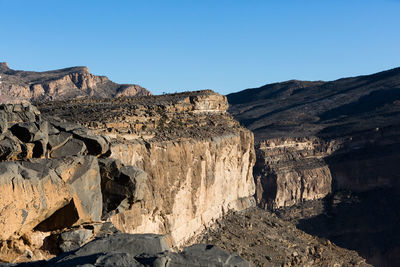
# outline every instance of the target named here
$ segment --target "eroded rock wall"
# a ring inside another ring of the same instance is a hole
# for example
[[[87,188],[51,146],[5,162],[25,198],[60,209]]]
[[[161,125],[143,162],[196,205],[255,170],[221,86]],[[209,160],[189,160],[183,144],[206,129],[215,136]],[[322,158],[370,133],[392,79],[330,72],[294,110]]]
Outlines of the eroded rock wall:
[[[153,232],[171,235],[174,244],[180,245],[229,210],[241,210],[254,205],[253,195],[255,190],[252,173],[252,167],[255,161],[253,146],[253,136],[249,131],[241,130],[235,134],[220,136],[206,140],[186,140],[167,142],[139,142],[113,143],[111,147],[111,157],[119,159],[127,165],[137,166],[147,172],[149,180],[149,190],[147,199],[143,202],[133,206],[130,210],[117,214],[111,219],[115,226],[125,232],[137,233],[144,232]]]
[[[392,127],[377,128],[347,136],[328,138],[309,137],[305,138],[297,138],[285,137],[265,140],[256,144],[256,151],[257,159],[254,171],[257,188],[256,198],[261,207],[278,208],[291,206],[306,200],[322,199],[332,191],[342,191],[363,192],[380,188],[399,188],[400,180],[397,164],[399,160],[398,150],[400,143],[398,132],[398,127]]]
[[[253,134],[248,130],[240,126],[226,111],[228,105],[225,97],[209,90],[194,92],[188,92],[170,95],[102,100],[78,100],[46,103],[40,106],[41,111],[46,114],[56,115],[69,120],[74,120],[111,139],[110,157],[118,159],[126,165],[132,165],[147,172],[148,181],[140,184],[143,188],[141,196],[131,203],[127,209],[112,215],[111,220],[119,230],[131,233],[159,233],[169,235],[173,245],[181,246],[194,235],[229,210],[240,210],[255,205],[254,196],[255,188],[252,171],[255,160]]]
[[[326,142],[317,138],[277,138],[263,141],[256,145],[257,161],[254,170],[257,187],[256,199],[261,206],[274,209],[277,208],[290,206],[303,201],[323,198],[332,191],[332,174],[324,158],[332,153],[338,146],[333,142]]]

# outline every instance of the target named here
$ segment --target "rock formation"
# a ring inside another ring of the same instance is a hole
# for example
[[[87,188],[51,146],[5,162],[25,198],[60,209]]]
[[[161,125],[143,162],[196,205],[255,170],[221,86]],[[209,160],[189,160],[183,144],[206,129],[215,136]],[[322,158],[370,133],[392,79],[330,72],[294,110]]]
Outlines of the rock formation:
[[[60,117],[78,122],[111,139],[110,158],[119,159],[124,165],[131,165],[146,171],[148,181],[140,186],[144,187],[140,196],[136,196],[137,201],[129,204],[127,210],[112,215],[111,220],[115,226],[123,232],[134,233],[150,232],[169,235],[174,246],[181,246],[194,235],[202,230],[206,226],[229,210],[240,210],[253,206],[255,202],[253,197],[255,188],[252,172],[252,167],[255,161],[253,136],[251,132],[243,128],[226,113],[227,103],[225,97],[210,91],[195,92],[160,96],[98,100],[85,99],[46,103],[39,106],[43,114],[55,114]]]
[[[46,251],[41,250],[44,240],[49,236],[51,231],[60,231],[65,228],[90,223],[99,223],[103,212],[108,209],[103,209],[102,182],[105,178],[101,173],[97,157],[103,157],[109,150],[109,144],[107,140],[94,134],[78,125],[55,119],[49,120],[42,119],[38,110],[29,104],[7,105],[2,104],[0,108],[1,126],[2,131],[0,145],[0,241],[0,261],[23,260],[28,254],[32,258],[47,258]],[[129,178],[134,179],[135,173],[130,173]]]
[[[335,150],[336,146],[334,142],[328,143],[316,138],[286,138],[282,137],[262,141],[256,144],[256,152],[257,158],[254,170],[257,187],[257,201],[260,206],[273,209],[290,206],[303,201],[323,198],[331,193],[332,185],[332,173],[323,158]]]
[[[245,90],[227,96],[231,106],[229,110],[242,124],[255,133],[257,159],[254,170],[254,174],[257,186],[256,198],[260,206],[274,209],[299,205],[304,201],[325,198],[324,207],[319,211],[331,216],[325,220],[335,222],[333,199],[342,192],[351,192],[352,197],[358,194],[372,194],[377,190],[384,192],[393,190],[398,193],[400,183],[399,170],[397,163],[400,159],[398,151],[400,143],[399,129],[400,125],[400,67],[371,75],[342,79],[330,82],[314,82],[292,81],[267,85],[259,88]],[[354,226],[346,232],[356,235],[369,247],[377,251],[374,255],[383,255],[379,259],[375,259],[373,254],[358,247],[365,257],[375,264],[384,266],[389,261],[385,253],[400,247],[398,242],[385,241],[384,236],[393,231],[392,223],[381,224],[380,235],[376,234],[374,238],[369,237],[374,228],[371,219],[364,222],[370,226],[360,227],[366,229],[363,236],[358,234],[361,231]],[[328,234],[347,248],[357,249],[345,235],[339,232]],[[399,215],[387,209],[388,214],[378,216],[388,217],[392,221],[398,221]],[[304,213],[306,208],[300,208],[300,213]],[[318,235],[324,235],[322,230]],[[340,241],[347,239],[348,243]],[[398,259],[394,262],[400,263]]]
[[[4,266],[15,266],[19,262],[31,261],[23,266],[69,266],[73,265],[102,266],[112,265],[125,266],[195,265],[204,266],[249,266],[248,262],[239,257],[235,252],[256,264],[262,262],[254,254],[258,245],[254,245],[242,231],[256,229],[242,220],[262,226],[257,233],[261,246],[274,245],[285,246],[290,239],[295,244],[307,241],[310,247],[288,257],[280,255],[271,261],[261,252],[263,259],[277,264],[336,263],[363,265],[364,261],[354,253],[312,238],[279,219],[255,218],[232,213],[255,206],[255,186],[252,171],[256,158],[252,133],[239,125],[227,112],[227,98],[211,91],[200,91],[171,95],[109,99],[84,98],[43,103],[39,106],[40,112],[30,104],[0,105],[0,211],[0,261],[13,262]],[[294,140],[305,144],[292,150],[292,155],[303,155],[304,151],[318,158],[318,153],[311,153],[312,149],[319,146],[323,152],[327,147],[323,143]],[[232,242],[219,243],[218,238],[202,239],[208,226],[220,227]],[[234,237],[239,234],[250,250],[235,251]],[[318,186],[311,180],[303,193],[317,191]],[[227,218],[232,217],[238,219],[239,225],[220,223]],[[277,148],[279,142],[264,142],[265,150]],[[259,209],[249,209],[248,214],[264,216]],[[286,229],[285,240],[272,238],[274,232],[278,236]],[[212,245],[192,245],[198,242],[222,245],[225,251]],[[271,239],[260,239],[263,230],[271,234]],[[282,154],[281,159],[290,159]],[[227,225],[236,229],[227,230]],[[283,226],[275,229],[274,224]]]
[[[99,135],[79,125],[54,117],[43,118],[37,109],[29,104],[2,104],[0,108],[1,127],[0,156],[0,262],[16,262],[33,261],[27,266],[68,266],[82,264],[91,264],[95,266],[115,265],[122,266],[156,266],[167,261],[176,265],[186,265],[249,266],[248,262],[233,254],[228,253],[211,245],[197,245],[185,248],[179,253],[173,252],[167,243],[175,245],[173,235],[135,235],[123,234],[114,227],[112,223],[125,232],[158,232],[168,234],[180,231],[190,236],[200,227],[221,215],[221,211],[246,207],[255,202],[240,199],[242,191],[224,200],[222,191],[216,191],[214,180],[222,178],[213,176],[219,172],[211,173],[200,182],[184,180],[182,184],[191,183],[185,190],[185,184],[181,186],[193,200],[197,213],[189,213],[185,205],[186,201],[178,190],[176,198],[168,199],[168,194],[174,191],[167,187],[179,182],[181,173],[177,173],[169,184],[157,183],[153,180],[165,178],[149,174],[136,167],[123,164],[119,159],[111,158],[115,140]],[[206,198],[201,194],[202,190],[207,194],[218,193],[215,206],[210,206],[216,214],[207,214],[208,210],[201,206],[202,202],[196,202],[195,197]],[[180,201],[177,205],[182,205],[168,212],[157,210],[157,204],[161,208],[166,208],[165,202]],[[245,197],[251,198],[254,190],[252,178],[236,176],[231,177],[235,179],[245,178],[249,181],[251,193],[244,191]],[[160,217],[164,212],[171,217],[178,218],[183,227],[178,229],[177,223],[167,217]],[[244,166],[229,166],[250,170],[253,162],[245,159]],[[150,220],[164,219],[162,224],[155,229]],[[252,141],[246,148],[249,158],[252,151]],[[201,217],[201,221],[193,223],[193,216]],[[46,260],[60,253],[65,253],[54,259]],[[207,111],[213,105],[209,103],[205,105]],[[227,168],[222,161],[220,168]],[[246,131],[251,141],[253,136]]]
[[[75,67],[43,72],[38,72],[14,70],[10,69],[7,63],[0,63],[0,74],[2,81],[2,99],[3,103],[11,103],[32,102],[67,99],[83,97],[102,98],[113,97],[150,95],[150,92],[138,85],[122,84],[117,84],[111,81],[106,76],[97,76],[90,73],[88,67]]]

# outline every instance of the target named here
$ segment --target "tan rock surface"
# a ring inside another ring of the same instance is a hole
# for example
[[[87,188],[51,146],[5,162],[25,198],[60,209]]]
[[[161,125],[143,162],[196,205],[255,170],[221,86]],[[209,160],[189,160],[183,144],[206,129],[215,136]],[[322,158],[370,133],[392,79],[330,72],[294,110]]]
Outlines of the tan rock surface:
[[[275,208],[288,207],[300,202],[308,200],[321,199],[331,192],[332,188],[332,176],[329,168],[324,158],[332,154],[334,150],[338,149],[338,145],[333,142],[329,143],[317,138],[278,138],[266,140],[256,145],[257,156],[257,162],[255,168],[257,188],[256,199],[263,207]]]
[[[0,162],[0,240],[6,240],[11,238],[20,236],[29,231],[44,221],[52,215],[58,210],[66,206],[72,199],[77,212],[75,221],[70,225],[62,225],[48,224],[49,228],[63,227],[78,223],[91,222],[100,220],[102,206],[102,202],[100,188],[100,175],[97,163],[92,156],[86,158],[82,158],[58,160],[47,159],[33,160],[29,162]]]
[[[206,226],[229,210],[241,210],[256,204],[253,197],[255,188],[252,172],[252,167],[255,161],[253,136],[251,132],[241,127],[226,111],[227,106],[226,97],[207,90],[195,92],[137,98],[123,98],[112,100],[91,100],[85,99],[69,101],[62,101],[42,104],[39,109],[45,114],[52,114],[81,123],[99,134],[106,134],[112,141],[110,149],[112,158],[117,158],[127,165],[132,165],[145,171],[148,178],[143,200],[132,204],[129,209],[114,215],[110,220],[123,232],[138,233],[147,232],[169,234],[174,245],[179,246]]]
[[[150,191],[142,206],[134,206],[131,210],[115,215],[112,219],[115,226],[123,231],[135,233],[142,232],[153,232],[171,235],[174,243],[179,245],[229,210],[241,210],[255,204],[252,198],[255,189],[252,174],[251,167],[254,163],[253,138],[249,132],[243,130],[234,135],[223,136],[209,140],[145,143],[114,143],[111,147],[111,157],[120,159],[124,164],[136,166],[146,171],[148,175]],[[135,224],[130,223],[138,214],[142,214],[140,220],[136,220]]]
[[[84,97],[102,98],[107,97],[133,96],[138,95],[140,96],[152,94],[144,88],[138,85],[122,85],[114,83],[104,76],[98,76],[91,74],[87,67],[75,67],[43,72],[38,72],[14,70],[10,69],[7,64],[2,63],[0,66],[0,74],[2,77],[2,93],[3,103],[11,103],[30,102],[61,99],[66,99]]]

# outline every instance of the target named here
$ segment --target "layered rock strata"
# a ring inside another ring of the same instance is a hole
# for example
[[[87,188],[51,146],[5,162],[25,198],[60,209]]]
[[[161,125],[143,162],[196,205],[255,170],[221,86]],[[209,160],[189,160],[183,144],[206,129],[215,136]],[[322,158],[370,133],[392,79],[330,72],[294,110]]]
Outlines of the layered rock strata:
[[[2,99],[3,103],[35,102],[41,101],[85,97],[101,98],[108,97],[135,96],[151,95],[151,93],[141,86],[132,84],[118,84],[111,81],[106,76],[97,76],[90,73],[88,67],[75,67],[43,72],[38,72],[15,70],[9,68],[7,63],[0,63],[0,74],[2,82]]]
[[[196,92],[141,98],[122,98],[114,100],[79,100],[47,103],[40,106],[41,111],[46,114],[55,114],[63,118],[69,118],[89,127],[95,132],[104,134],[111,138],[110,157],[119,159],[122,163],[143,169],[147,174],[148,179],[147,188],[143,193],[143,200],[135,203],[127,210],[114,215],[110,219],[121,231],[132,233],[149,232],[169,235],[173,244],[179,246],[206,226],[229,210],[241,210],[254,205],[253,195],[255,190],[252,169],[255,160],[253,136],[251,132],[243,128],[226,113],[227,104],[226,98],[211,91]]]
[[[399,196],[400,180],[398,163],[400,140],[400,67],[375,74],[341,79],[329,82],[290,81],[266,85],[259,88],[250,89],[229,95],[230,111],[237,120],[255,133],[257,160],[254,171],[257,184],[257,199],[262,207],[283,208],[295,205],[299,217],[311,214],[318,217],[316,220],[305,218],[304,229],[309,233],[327,237],[344,247],[356,250],[371,263],[378,266],[387,266],[388,261],[394,266],[399,265],[400,260],[393,256],[400,246],[397,241],[393,241],[392,235],[398,236],[398,230],[394,226],[400,217],[396,209],[378,207],[378,212],[371,212],[358,203],[358,194],[362,195],[365,203],[375,202],[377,192],[382,195],[379,202],[396,203]],[[337,213],[334,203],[339,194],[348,195],[350,204],[339,208]],[[357,215],[361,220],[353,219],[340,215],[343,210]],[[303,201],[324,198],[323,205],[313,205]],[[311,230],[320,226],[320,217],[326,225],[321,231]],[[376,224],[378,218],[388,218],[389,222]]]
[[[259,88],[249,89],[229,95],[230,111],[239,121],[253,131],[256,139],[258,160],[256,171],[258,182],[258,199],[262,205],[270,201],[272,207],[280,207],[289,206],[306,200],[324,197],[330,192],[328,184],[332,181],[331,187],[335,190],[346,190],[365,191],[380,187],[398,186],[398,172],[395,168],[398,157],[395,151],[399,143],[398,136],[400,102],[400,67],[371,75],[347,78],[329,82],[290,81],[266,85]]]
[[[257,191],[256,195],[257,201],[262,207],[266,207],[273,209],[291,206],[297,203],[309,200],[319,199],[324,197],[332,191],[332,175],[329,167],[324,158],[332,154],[339,146],[334,142],[326,142],[318,138],[278,138],[262,141],[256,145],[256,152],[257,158],[254,170],[257,187]]]

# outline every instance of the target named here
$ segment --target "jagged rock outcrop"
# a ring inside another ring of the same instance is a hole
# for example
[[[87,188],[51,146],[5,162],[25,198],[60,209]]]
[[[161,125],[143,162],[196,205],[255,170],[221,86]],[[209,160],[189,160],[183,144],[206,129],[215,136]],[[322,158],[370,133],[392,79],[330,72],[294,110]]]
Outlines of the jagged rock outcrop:
[[[98,136],[81,126],[55,118],[43,119],[37,109],[30,104],[4,105],[0,106],[0,118],[2,118],[2,131],[0,141],[0,261],[20,261],[47,258],[71,247],[71,238],[76,244],[80,245],[93,239],[95,232],[85,229],[76,229],[73,235],[63,231],[68,228],[91,224],[100,224],[112,214],[128,209],[130,204],[140,198],[147,176],[143,171],[131,166],[126,166],[114,159],[108,159],[110,143],[106,137]],[[113,166],[111,174],[104,167],[105,165]],[[77,243],[73,240],[74,235],[82,239]]]
[[[68,253],[48,262],[31,262],[32,265],[68,265],[82,263],[101,265],[107,264],[156,266],[166,262],[177,265],[190,265],[194,264],[224,266],[250,266],[247,262],[213,246],[199,245],[187,248],[179,253],[170,252],[169,247],[155,251],[134,236],[119,234],[115,227],[125,232],[149,232],[166,234],[165,239],[174,246],[183,247],[186,241],[229,210],[240,210],[254,205],[254,183],[251,170],[255,160],[252,134],[238,125],[225,111],[227,104],[224,96],[207,91],[180,95],[176,98],[162,96],[159,105],[157,97],[150,98],[147,103],[140,99],[121,98],[117,100],[75,100],[88,102],[88,106],[79,104],[80,116],[74,117],[81,123],[97,121],[92,132],[77,124],[52,116],[57,114],[63,117],[61,110],[68,112],[69,106],[63,106],[56,103],[44,106],[51,109],[51,116],[43,117],[36,108],[28,104],[0,106],[0,116],[4,118],[3,127],[4,152],[0,164],[0,210],[2,215],[0,222],[0,261],[22,261],[47,259],[62,252]],[[124,116],[125,127],[110,129],[109,123],[114,123],[117,116]],[[145,114],[148,119],[142,122],[148,124],[145,135],[142,128],[135,128],[136,120]],[[93,105],[108,109],[106,113],[91,112]],[[107,231],[107,223],[112,223],[112,227]],[[109,136],[95,135],[96,131]],[[124,112],[135,113],[125,117]],[[148,255],[137,253],[140,249]],[[110,114],[99,119],[104,114]]]
[[[400,139],[399,133],[400,121],[400,67],[377,74],[341,79],[330,82],[314,82],[292,81],[273,84],[228,95],[231,113],[244,125],[255,133],[257,160],[254,171],[257,184],[257,200],[263,207],[280,208],[300,204],[305,200],[324,198],[330,199],[342,191],[371,195],[376,190],[392,190],[399,192],[400,179],[398,166]],[[365,230],[364,235],[359,234],[361,226],[347,228],[347,234],[361,237],[360,244],[365,243],[369,247],[376,251],[375,255],[386,255],[389,246],[396,251],[400,246],[397,242],[385,241],[377,236],[371,237],[371,230]],[[330,213],[332,203],[328,200],[320,212],[329,214],[327,221],[335,222]],[[386,208],[387,215],[379,215],[399,221],[399,214]],[[360,247],[360,253],[369,260],[375,260],[373,255]],[[390,223],[382,226],[381,233],[394,232]],[[344,237],[342,244],[352,249],[357,249],[350,240]],[[385,264],[386,260],[377,260],[374,264]],[[339,232],[330,236],[338,237],[343,235]],[[367,215],[373,220],[373,213]],[[373,229],[366,225],[364,229]],[[400,263],[397,259],[395,266]]]
[[[193,236],[229,210],[241,210],[254,205],[254,194],[255,188],[252,172],[252,167],[255,161],[253,136],[251,132],[243,128],[226,113],[227,103],[225,97],[210,91],[198,91],[178,94],[137,98],[123,98],[112,100],[79,100],[45,103],[39,106],[43,114],[55,114],[63,118],[76,121],[90,128],[95,132],[107,135],[111,140],[110,157],[118,159],[126,165],[132,165],[147,172],[147,180],[132,182],[127,181],[132,187],[135,183],[146,189],[140,196],[120,195],[115,198],[136,199],[125,204],[118,202],[129,208],[113,215],[109,218],[119,230],[131,233],[149,232],[169,235],[174,246],[181,246]],[[116,179],[109,184],[119,183]]]
[[[100,221],[102,209],[101,201],[100,174],[97,162],[94,157],[67,158],[60,160],[52,160],[44,159],[16,162],[0,162],[1,184],[0,211],[1,215],[0,222],[0,241],[21,236],[34,228],[46,230],[57,229],[79,223]],[[74,212],[62,214],[63,218],[57,218],[54,213],[71,203]]]
[[[14,70],[10,69],[7,63],[0,63],[0,73],[2,84],[2,97],[3,103],[10,103],[33,102],[51,100],[57,100],[83,97],[102,98],[108,97],[137,96],[150,95],[151,93],[139,85],[119,84],[114,83],[104,76],[97,76],[90,73],[88,67],[75,67],[43,72],[38,72]]]

